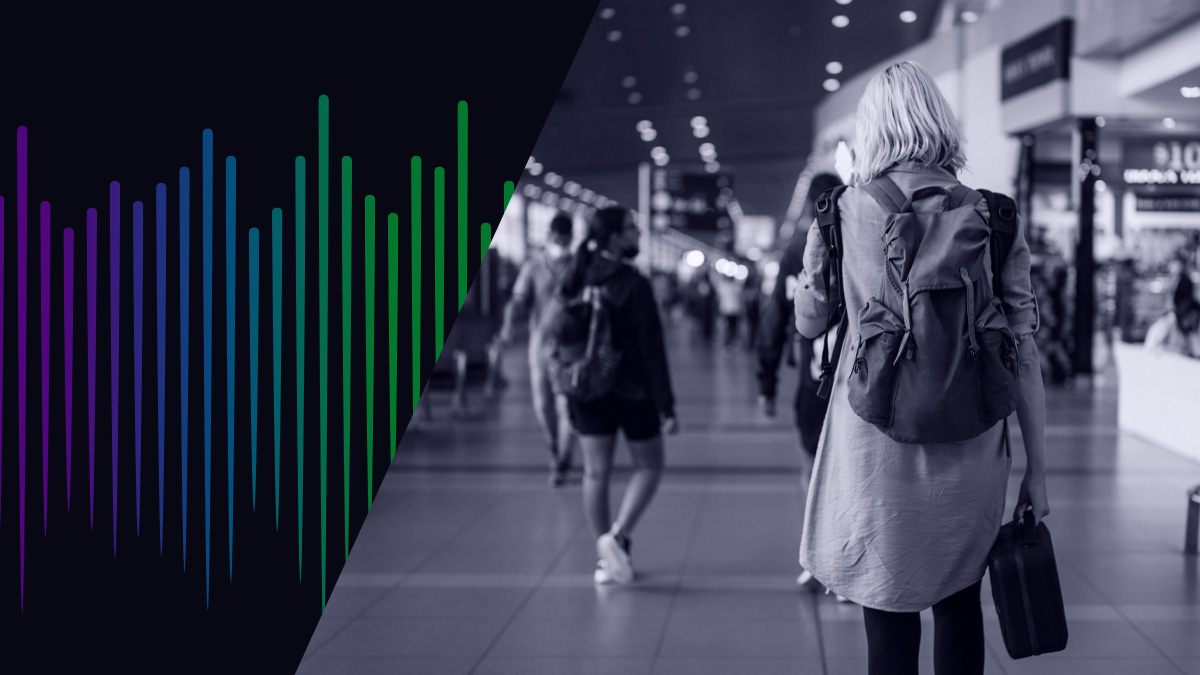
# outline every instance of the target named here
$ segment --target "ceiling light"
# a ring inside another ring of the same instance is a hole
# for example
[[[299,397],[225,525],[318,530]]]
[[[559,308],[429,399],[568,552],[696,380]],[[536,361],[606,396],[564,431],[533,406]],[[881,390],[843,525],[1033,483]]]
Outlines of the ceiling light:
[[[1097,180],[1094,185],[1096,192],[1101,193],[1105,192],[1107,188],[1105,181],[1101,180]]]
[[[688,265],[694,268],[699,268],[705,263],[705,257],[702,251],[698,250],[691,250],[686,255],[686,261]]]
[[[622,86],[625,88],[632,88],[636,85],[637,81],[636,77],[632,76],[626,76],[622,81]]]
[[[690,28],[686,25],[682,25],[677,27],[675,32],[676,36],[681,38],[686,37],[690,34]]]
[[[533,166],[536,162],[535,158],[532,156],[530,156],[527,161],[526,167],[524,168],[528,169]]]
[[[714,144],[710,142],[706,142],[699,146],[699,152],[703,155],[713,153],[715,152],[715,148]]]
[[[1169,117],[1165,117],[1163,120],[1163,126],[1169,129],[1175,128],[1176,124],[1176,119]]]
[[[607,38],[610,42],[616,42],[620,40],[622,36],[621,31],[617,30],[613,30],[608,33]]]
[[[578,196],[581,191],[581,186],[577,183],[573,181],[568,181],[563,185],[563,190],[569,195],[574,196]]]
[[[826,91],[833,92],[840,88],[840,82],[835,78],[828,78],[823,82],[823,86]]]
[[[523,192],[525,196],[531,199],[537,199],[541,193],[541,189],[537,186],[532,184],[528,184],[523,187]]]
[[[709,127],[705,126],[693,129],[693,133],[696,138],[705,138],[709,135],[710,131]]]
[[[842,5],[848,5],[853,1],[851,0],[836,0],[837,4]]]
[[[826,71],[830,74],[835,75],[839,74],[843,71],[843,67],[841,63],[837,61],[832,61],[827,63],[825,67]]]
[[[640,133],[652,128],[652,122],[648,120],[640,120],[636,126],[636,130]]]
[[[1180,88],[1181,95],[1186,98],[1200,98],[1200,86],[1195,86],[1189,87],[1185,86]]]
[[[701,90],[698,88],[693,88],[688,90],[687,94],[687,98],[693,101],[698,100],[701,96]]]
[[[642,95],[638,92],[630,92],[628,99],[629,103],[635,105],[639,103],[642,99]]]
[[[580,195],[580,199],[585,202],[590,203],[595,199],[595,192],[589,189],[584,189]]]
[[[651,157],[656,158],[660,156],[666,156],[668,151],[662,146],[656,146],[650,150]]]
[[[683,15],[686,11],[686,5],[683,3],[677,3],[672,6],[671,10],[673,14],[678,15]]]
[[[601,18],[607,20],[612,18],[615,14],[615,9],[609,7],[601,10],[599,14]]]
[[[697,128],[707,126],[707,121],[705,117],[701,116],[695,116],[690,120],[690,124],[694,129]]]
[[[977,13],[973,11],[968,10],[961,13],[961,17],[964,23],[973,23],[977,21],[979,17]]]
[[[669,162],[669,155],[663,155],[654,159],[656,165],[661,166],[666,166]]]
[[[850,22],[848,17],[844,15],[838,15],[832,18],[832,23],[835,27],[842,28],[848,26]]]
[[[657,136],[657,131],[653,127],[641,132],[641,138],[643,141],[650,142],[655,140]]]
[[[917,14],[909,9],[905,11],[901,12],[899,16],[900,20],[906,23],[911,23],[915,22],[917,18]]]
[[[1101,128],[1105,127],[1106,123],[1106,121],[1104,117],[1100,116],[1095,120],[1098,127]]]
[[[533,176],[537,176],[541,174],[544,166],[540,163],[535,162],[532,166],[529,167],[529,173]]]
[[[684,74],[683,78],[685,83],[689,84],[693,84],[697,82],[699,78],[699,76],[697,72],[693,70],[689,70]]]
[[[720,163],[715,160],[705,163],[705,168],[708,173],[717,173],[720,169]]]

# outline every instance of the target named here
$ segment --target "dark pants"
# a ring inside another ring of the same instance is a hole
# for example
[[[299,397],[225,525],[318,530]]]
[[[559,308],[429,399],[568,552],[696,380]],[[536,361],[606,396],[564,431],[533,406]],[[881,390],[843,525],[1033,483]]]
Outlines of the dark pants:
[[[811,378],[810,365],[814,355],[813,340],[800,339],[797,357],[798,383],[795,400],[795,421],[799,434],[802,447],[811,455],[816,455],[820,435],[829,403],[817,396],[819,381]]]
[[[980,599],[981,581],[944,599],[933,605],[935,633],[934,646],[934,663],[936,675],[981,675],[984,671],[984,644],[982,614]],[[863,607],[868,646],[868,675],[918,675],[921,626],[918,612],[888,612]]]

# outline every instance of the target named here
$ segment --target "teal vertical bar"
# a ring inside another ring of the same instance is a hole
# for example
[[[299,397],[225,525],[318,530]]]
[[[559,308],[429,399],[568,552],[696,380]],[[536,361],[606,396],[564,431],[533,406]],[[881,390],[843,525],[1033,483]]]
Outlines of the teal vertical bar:
[[[296,379],[297,429],[296,441],[297,455],[297,504],[299,577],[302,581],[303,546],[304,444],[304,395],[305,337],[306,330],[305,313],[305,285],[306,281],[305,264],[305,158],[299,155],[296,159],[296,185],[295,200],[296,222],[295,246],[296,264]]]
[[[436,167],[433,172],[434,184],[434,280],[435,362],[439,359],[444,346],[445,332],[444,322],[445,316],[445,188],[445,170],[441,167]]]
[[[411,246],[412,304],[412,409],[415,413],[419,401],[421,372],[421,285],[421,157],[413,156],[411,162],[411,213],[412,217]]]
[[[457,112],[457,177],[458,261],[458,286],[459,296],[458,309],[461,310],[467,296],[467,266],[468,236],[467,203],[468,155],[467,151],[468,133],[468,110],[466,101],[459,101]]]
[[[258,390],[259,376],[258,363],[259,341],[259,228],[250,228],[248,236],[248,272],[249,296],[248,301],[249,337],[250,385],[251,455],[252,483],[252,509],[256,511],[258,416]]]
[[[226,346],[227,394],[227,450],[228,510],[229,576],[232,581],[234,502],[234,488],[235,374],[236,349],[234,340],[236,311],[236,159],[232,156],[226,156],[226,183],[225,187],[226,209]]]
[[[351,200],[352,176],[352,159],[346,155],[342,160],[342,188],[341,197],[342,217],[341,278],[342,302],[341,306],[342,322],[342,388],[341,392],[343,420],[342,424],[343,438],[343,505],[344,559],[348,558],[349,539],[350,483],[350,399],[351,361],[351,327],[352,309],[351,305],[352,267],[351,255],[352,237],[352,204]]]
[[[280,481],[281,387],[282,316],[282,210],[276,207],[272,212],[272,279],[273,389],[274,437],[274,483],[275,525],[277,532],[279,527],[279,503]]]
[[[365,232],[364,237],[364,275],[365,343],[366,417],[366,433],[367,451],[366,455],[367,483],[367,508],[369,512],[373,499],[374,486],[373,475],[374,453],[373,443],[375,434],[374,411],[374,372],[375,314],[375,251],[376,244],[375,223],[375,197],[367,195],[364,201]]]

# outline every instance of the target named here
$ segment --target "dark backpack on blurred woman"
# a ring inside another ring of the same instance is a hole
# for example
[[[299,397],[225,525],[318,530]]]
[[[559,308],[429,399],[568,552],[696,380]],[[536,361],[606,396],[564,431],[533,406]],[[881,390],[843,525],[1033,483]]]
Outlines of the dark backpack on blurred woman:
[[[565,300],[554,315],[549,326],[549,339],[547,372],[554,391],[571,399],[585,402],[600,398],[613,389],[622,354],[614,346],[609,305],[601,286],[585,286],[577,297]]]

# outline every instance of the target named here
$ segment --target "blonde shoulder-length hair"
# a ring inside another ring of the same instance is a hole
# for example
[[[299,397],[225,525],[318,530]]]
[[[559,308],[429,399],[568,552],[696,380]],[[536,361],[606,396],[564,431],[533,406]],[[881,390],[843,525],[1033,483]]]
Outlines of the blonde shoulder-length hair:
[[[854,169],[855,181],[861,183],[868,182],[900,162],[912,161],[928,167],[943,167],[957,174],[966,164],[959,127],[947,101],[928,72],[916,62],[904,61],[891,65],[871,79],[857,107]]]

